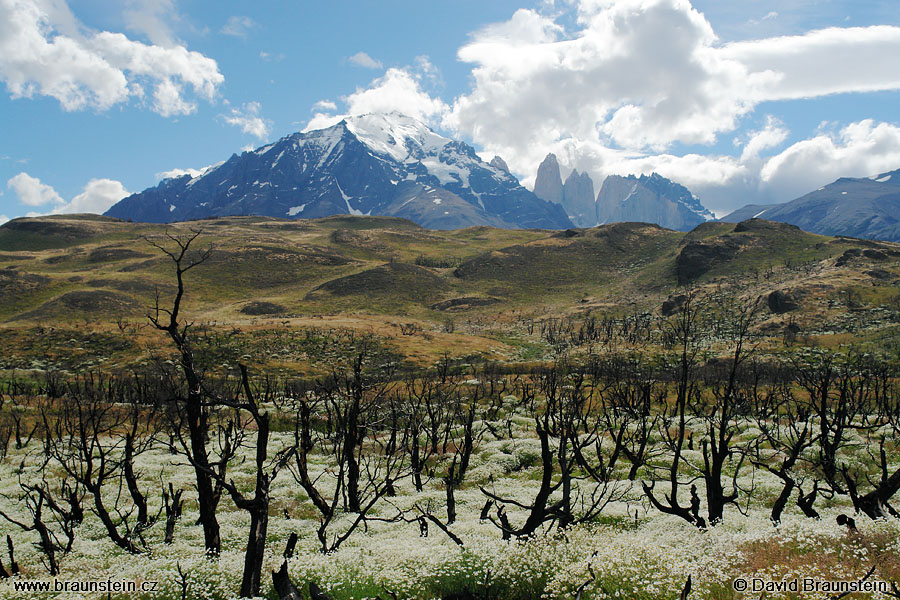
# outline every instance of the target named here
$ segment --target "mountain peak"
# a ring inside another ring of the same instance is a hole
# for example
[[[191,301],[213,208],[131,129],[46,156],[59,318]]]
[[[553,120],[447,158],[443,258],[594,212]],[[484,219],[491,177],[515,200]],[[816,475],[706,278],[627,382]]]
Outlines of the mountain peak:
[[[809,232],[827,235],[843,235],[862,238],[900,242],[900,169],[864,178],[842,177],[805,195],[785,203],[768,205],[746,205],[720,219],[726,222],[736,222],[755,217],[791,224]]]
[[[494,167],[503,171],[510,174],[509,168],[507,164],[499,155],[495,155],[492,159],[489,164]]]
[[[892,185],[900,186],[900,169],[883,173],[870,177],[873,180],[879,183],[888,183]]]
[[[452,228],[479,225],[531,228],[567,228],[572,224],[561,207],[538,199],[505,170],[482,161],[470,146],[435,133],[425,123],[398,112],[365,114],[347,118],[327,128],[292,134],[255,150],[232,156],[229,160],[195,178],[166,179],[156,187],[125,198],[108,210],[107,214],[154,222],[166,222],[232,215],[260,215],[285,218],[314,218],[340,214],[396,216],[410,218],[427,227]]]
[[[586,171],[581,173],[574,169],[566,179],[563,188],[563,198],[562,205],[578,227],[591,227],[597,224],[595,192],[592,179]]]
[[[602,224],[621,221],[638,221],[655,223],[668,228],[680,230],[689,230],[703,222],[713,219],[714,215],[700,203],[699,199],[685,187],[654,172],[649,175],[610,176],[605,180],[597,197],[597,211],[598,219]]]
[[[559,204],[563,203],[563,184],[560,173],[560,168],[556,157],[553,153],[549,153],[539,165],[534,186],[534,193],[541,199]]]
[[[370,113],[346,118],[345,122],[348,130],[367,146],[377,153],[387,155],[398,161],[405,162],[418,157],[419,151],[426,154],[435,153],[452,141],[434,132],[423,122],[398,112]]]

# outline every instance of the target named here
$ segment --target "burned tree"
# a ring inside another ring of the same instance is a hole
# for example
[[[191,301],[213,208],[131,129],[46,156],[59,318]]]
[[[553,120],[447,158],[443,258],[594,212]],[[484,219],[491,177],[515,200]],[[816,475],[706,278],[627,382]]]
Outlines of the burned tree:
[[[688,405],[699,396],[700,383],[697,371],[700,362],[701,348],[699,333],[702,304],[695,292],[691,291],[686,294],[678,311],[662,324],[661,332],[664,343],[676,352],[673,366],[675,373],[675,402],[673,407],[667,404],[662,407],[659,429],[664,443],[671,454],[668,472],[669,492],[660,499],[655,491],[656,480],[651,480],[650,484],[642,483],[643,490],[653,506],[662,512],[678,516],[700,528],[706,528],[707,522],[699,513],[699,498],[694,483],[682,481],[679,476],[679,468],[682,464],[688,428]],[[682,505],[678,498],[680,490],[690,484],[691,501],[689,505]]]
[[[126,472],[125,463],[135,455],[126,459],[124,448],[126,441],[121,434],[129,420],[128,411],[110,401],[109,393],[114,389],[100,374],[89,374],[69,384],[69,391],[64,400],[52,411],[46,406],[41,409],[45,432],[44,447],[46,453],[70,479],[92,496],[92,511],[97,515],[107,532],[108,537],[119,547],[133,554],[144,552],[140,534],[144,525],[130,522],[130,517],[139,508],[133,504],[124,508],[120,507],[121,495],[117,495],[114,506],[109,507],[103,495],[104,487],[115,482],[121,486]]]
[[[391,493],[396,482],[405,475],[404,456],[397,444],[383,443],[379,438],[392,438],[391,426],[390,409],[386,406],[389,396],[391,364],[372,365],[378,354],[367,340],[362,340],[348,369],[332,371],[331,376],[310,386],[298,385],[289,391],[295,414],[294,447],[293,460],[288,465],[290,472],[309,497],[318,512],[317,535],[322,553],[334,551],[360,526],[373,518],[370,513],[380,500]],[[310,455],[316,451],[335,464],[319,474],[311,470]],[[351,522],[343,531],[335,532],[332,526],[342,512],[353,514]]]
[[[238,398],[220,398],[218,403],[249,414],[251,420],[240,424],[247,427],[251,422],[256,432],[254,448],[255,460],[255,485],[251,496],[241,492],[234,482],[207,465],[196,464],[193,455],[188,456],[194,467],[204,469],[230,496],[236,507],[249,513],[250,517],[249,535],[246,550],[240,592],[240,597],[251,598],[260,595],[261,576],[267,536],[271,484],[293,453],[292,447],[279,450],[273,457],[269,458],[270,428],[269,412],[262,410],[250,382],[246,367],[240,364],[240,391],[243,401]],[[263,392],[263,402],[271,404],[274,399],[274,390],[267,379]],[[240,437],[241,442],[246,438]]]
[[[181,238],[166,232],[166,237],[176,246],[173,250],[154,240],[147,240],[174,262],[177,290],[169,309],[161,306],[158,292],[154,311],[148,317],[152,325],[169,336],[178,352],[180,365],[185,382],[185,391],[176,397],[175,402],[183,408],[189,435],[187,443],[182,439],[182,450],[188,457],[194,468],[197,486],[200,520],[204,533],[205,548],[208,555],[216,556],[220,553],[221,543],[215,508],[217,501],[213,486],[212,466],[206,444],[209,433],[209,412],[207,407],[210,397],[201,372],[196,365],[190,331],[193,323],[179,320],[185,292],[184,277],[187,272],[208,260],[211,255],[211,248],[200,251],[192,251],[191,246],[201,234],[202,230],[191,230],[191,235]]]
[[[183,491],[182,489],[175,491],[171,481],[168,485],[168,491],[164,490],[162,494],[163,498],[166,517],[164,540],[165,545],[174,543],[174,531],[177,520],[181,517],[183,505],[183,501],[182,497]]]
[[[599,417],[608,436],[619,446],[622,456],[631,463],[627,478],[633,482],[642,467],[649,463],[655,452],[649,443],[651,434],[657,426],[660,417],[655,408],[664,402],[668,387],[660,379],[661,373],[640,353],[630,353],[623,355],[614,355],[603,361],[593,361],[589,366],[599,398]]]
[[[453,524],[456,519],[456,501],[455,492],[464,482],[475,446],[484,434],[484,428],[475,424],[479,402],[485,392],[480,382],[470,389],[471,397],[464,397],[458,390],[455,395],[453,405],[453,415],[449,423],[451,427],[450,440],[450,446],[453,450],[446,476],[443,480],[446,492],[447,525]]]
[[[887,517],[900,517],[900,512],[889,502],[900,489],[900,468],[892,468],[888,458],[886,446],[900,435],[900,395],[897,388],[896,372],[881,360],[867,356],[856,357],[852,384],[841,387],[848,390],[844,395],[852,397],[848,401],[853,407],[862,406],[860,412],[866,417],[858,419],[856,430],[863,434],[866,440],[865,450],[871,463],[877,465],[877,472],[873,474],[843,464],[840,470],[856,512],[865,514],[872,519]],[[872,449],[877,446],[877,455]],[[864,486],[870,490],[863,491]]]
[[[59,558],[72,550],[75,537],[75,529],[83,521],[83,512],[81,508],[82,491],[77,483],[73,488],[65,479],[61,481],[55,493],[45,475],[38,484],[30,484],[23,481],[20,474],[19,485],[21,492],[16,498],[6,497],[9,501],[24,506],[31,518],[27,521],[19,520],[0,509],[0,517],[27,532],[35,531],[39,538],[37,546],[42,552],[44,565],[51,576],[60,574]],[[46,459],[41,467],[41,472],[48,462]],[[62,502],[56,498],[65,498]]]
[[[798,463],[803,462],[803,455],[816,443],[817,439],[808,405],[797,398],[793,390],[793,377],[777,372],[774,367],[769,369],[771,378],[778,378],[769,382],[765,389],[760,389],[753,396],[753,417],[761,433],[761,439],[756,442],[750,462],[756,467],[766,470],[782,480],[783,488],[772,507],[770,518],[775,525],[781,522],[781,516],[794,492],[798,493],[797,504],[809,518],[819,518],[813,506],[819,491],[817,479],[813,483],[813,489],[805,494],[803,490],[806,477],[797,474]],[[762,455],[768,449],[769,455]]]
[[[696,397],[694,411],[698,415],[705,431],[701,443],[703,462],[700,470],[706,489],[707,513],[710,525],[716,525],[723,519],[725,505],[736,503],[740,492],[737,480],[746,454],[745,449],[734,449],[734,437],[739,432],[740,420],[747,413],[754,390],[758,388],[753,380],[746,381],[747,372],[745,364],[755,351],[751,329],[760,305],[760,298],[743,302],[731,295],[719,304],[722,313],[718,316],[716,327],[720,335],[730,347],[731,352],[726,361],[713,370],[712,377],[707,386],[713,397],[713,403],[709,406]],[[738,457],[728,491],[723,483],[726,462],[733,459],[736,453]]]
[[[533,372],[534,384],[519,380],[516,389],[532,416],[540,445],[540,488],[531,503],[526,504],[481,488],[489,503],[481,513],[503,531],[504,537],[528,537],[547,523],[562,528],[595,519],[610,502],[619,496],[613,476],[618,461],[622,455],[622,435],[610,440],[611,447],[605,448],[604,421],[596,414],[598,408],[594,386],[581,371],[559,361],[550,367]],[[512,527],[505,508],[508,504],[526,510],[528,516],[520,527]],[[490,503],[497,503],[496,519],[489,516]],[[552,499],[557,492],[560,496],[557,501]]]

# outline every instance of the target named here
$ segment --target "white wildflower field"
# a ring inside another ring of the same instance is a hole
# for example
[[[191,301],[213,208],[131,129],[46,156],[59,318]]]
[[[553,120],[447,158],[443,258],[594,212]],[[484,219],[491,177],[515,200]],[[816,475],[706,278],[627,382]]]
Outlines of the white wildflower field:
[[[272,478],[264,509],[268,519],[258,596],[278,599],[270,574],[284,565],[302,597],[309,597],[309,581],[332,599],[395,598],[631,598],[836,598],[840,591],[775,590],[770,586],[810,581],[870,584],[876,589],[840,597],[896,598],[890,584],[900,576],[900,522],[887,507],[873,519],[856,509],[847,482],[856,482],[855,500],[877,486],[881,466],[889,476],[899,468],[890,418],[861,413],[846,427],[835,456],[847,475],[829,482],[815,435],[788,471],[802,498],[816,485],[815,518],[803,512],[793,491],[777,520],[771,511],[786,482],[773,472],[785,460],[785,449],[766,437],[779,417],[702,412],[700,400],[687,412],[680,444],[677,382],[659,382],[651,426],[635,478],[629,479],[634,461],[612,456],[640,438],[643,419],[614,420],[614,406],[600,402],[614,383],[567,366],[552,369],[519,374],[434,375],[432,382],[338,377],[338,385],[290,389],[252,380],[249,394],[272,425],[265,457],[257,464],[260,428],[240,402],[241,386],[217,391],[230,404],[228,410],[210,409],[206,443],[211,457],[228,455],[223,481],[248,498],[261,471]],[[207,555],[199,517],[196,473],[177,411],[110,400],[111,379],[49,398],[46,389],[4,395],[3,411],[9,415],[6,454],[0,466],[0,508],[13,550],[2,555],[4,571],[18,570],[0,584],[2,598],[234,598],[240,596],[251,518],[223,488],[215,512],[222,542],[217,556]],[[704,460],[722,430],[730,449],[719,478],[737,496],[725,502],[722,519],[709,519]],[[362,508],[350,508],[346,446],[335,426],[347,416],[339,410],[355,397],[361,402],[358,420],[366,423],[355,448]],[[38,582],[110,582],[151,586],[128,592],[24,591],[15,584]],[[149,514],[139,526],[137,503],[124,476],[127,432],[133,423],[137,432],[131,466]],[[114,542],[89,489],[103,466],[99,456],[114,467],[98,491],[121,543]],[[182,510],[167,541],[168,487],[182,491]],[[92,444],[93,474],[66,461],[87,438]],[[63,490],[74,490],[85,514],[80,524],[64,525],[70,510]],[[302,481],[301,470],[335,513],[327,519],[316,507]],[[803,415],[820,436],[835,411]],[[51,574],[49,556],[35,522],[45,523],[58,572]],[[692,505],[690,486],[695,485],[698,505],[669,515],[650,500],[651,495],[666,508]],[[466,454],[468,431],[471,451],[464,477],[452,480]],[[853,370],[846,385],[863,383],[867,373]],[[447,486],[454,487],[454,520],[448,514]],[[679,499],[670,503],[673,459]],[[298,537],[289,559],[282,555],[292,533]],[[308,430],[304,430],[302,406],[312,408]],[[697,389],[698,399],[715,386],[708,381]],[[793,402],[802,405],[809,399],[798,388]],[[56,428],[55,420],[76,426],[73,430]],[[752,393],[743,383],[732,395]],[[779,404],[782,417],[793,409]],[[296,447],[307,447],[301,462]],[[786,440],[797,436],[782,428]]]

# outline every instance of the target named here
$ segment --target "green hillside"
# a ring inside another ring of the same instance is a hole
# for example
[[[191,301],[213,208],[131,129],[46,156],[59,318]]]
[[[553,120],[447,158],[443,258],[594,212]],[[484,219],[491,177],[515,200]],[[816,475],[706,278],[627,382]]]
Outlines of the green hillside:
[[[786,330],[826,345],[854,337],[878,341],[892,334],[899,306],[900,245],[810,234],[788,225],[759,220],[738,223],[706,223],[685,234],[638,222],[563,231],[511,230],[480,227],[451,231],[431,231],[399,218],[346,216],[293,221],[254,217],[233,217],[167,225],[140,224],[87,215],[16,219],[0,227],[0,333],[9,345],[0,368],[30,368],[34,359],[26,341],[40,329],[72,330],[64,342],[84,349],[80,335],[122,335],[123,341],[101,362],[120,367],[147,360],[166,341],[148,327],[147,315],[170,306],[175,289],[174,263],[161,251],[199,231],[191,252],[209,251],[209,258],[186,275],[185,315],[210,333],[241,329],[263,339],[277,329],[306,333],[312,329],[372,335],[410,361],[427,363],[447,354],[505,360],[540,359],[550,347],[534,323],[660,313],[665,302],[679,296],[687,286],[702,289],[734,288],[747,300],[763,295],[767,305],[762,331],[779,340]],[[299,353],[276,357],[270,352],[253,360],[305,371],[315,362]],[[239,357],[253,352],[237,349]]]

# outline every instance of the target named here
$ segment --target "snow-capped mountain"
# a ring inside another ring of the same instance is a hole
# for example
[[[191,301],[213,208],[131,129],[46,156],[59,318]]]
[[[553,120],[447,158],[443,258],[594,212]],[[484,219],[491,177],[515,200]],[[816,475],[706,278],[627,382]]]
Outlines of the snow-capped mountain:
[[[348,118],[329,128],[286,136],[272,144],[235,156],[195,177],[187,175],[162,181],[159,185],[123,199],[107,211],[108,216],[153,222],[168,222],[229,215],[256,215],[289,218],[312,218],[340,214],[399,216],[408,218],[424,226],[443,229],[482,225],[516,228],[566,228],[572,226],[562,207],[542,200],[520,185],[505,169],[483,162],[469,145],[439,135],[419,121],[397,113],[377,113]]]
[[[900,241],[900,169],[866,178],[841,178],[808,194],[783,204],[761,205],[747,205],[722,218],[725,222],[737,222],[752,218],[757,218],[788,223],[799,227],[806,231],[828,235],[841,235],[890,241]]]

